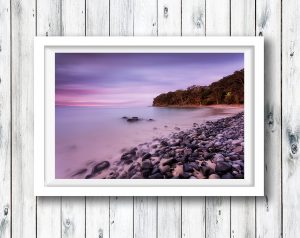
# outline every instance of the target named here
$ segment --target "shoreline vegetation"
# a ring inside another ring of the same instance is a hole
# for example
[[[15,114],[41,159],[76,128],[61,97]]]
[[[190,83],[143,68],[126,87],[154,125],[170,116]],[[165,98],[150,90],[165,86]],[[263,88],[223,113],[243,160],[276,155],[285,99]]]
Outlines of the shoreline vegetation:
[[[199,86],[193,85],[184,90],[178,90],[171,92],[166,93],[162,93],[153,99],[153,106],[162,107],[168,107],[173,106],[177,107],[188,106],[214,105],[223,104],[244,104],[244,69],[240,69],[242,70],[236,71],[232,74],[224,77],[218,81],[214,82],[208,86]]]
[[[141,144],[124,151],[119,160],[113,162],[107,161],[92,164],[89,168],[84,168],[74,172],[71,176],[72,178],[103,179],[244,179],[244,112],[238,114],[213,121],[208,121],[202,124],[193,123],[192,128],[184,131],[179,129],[166,137],[160,138],[156,138],[149,142]]]

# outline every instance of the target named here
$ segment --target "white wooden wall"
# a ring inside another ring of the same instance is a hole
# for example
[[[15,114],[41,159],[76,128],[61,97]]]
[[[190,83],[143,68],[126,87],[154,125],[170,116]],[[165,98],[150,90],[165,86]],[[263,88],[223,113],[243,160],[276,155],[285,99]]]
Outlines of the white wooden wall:
[[[300,31],[300,1],[294,0],[118,0],[0,0],[0,238],[45,238],[68,237],[81,238],[85,237],[112,238],[163,238],[220,237],[224,238],[251,237],[271,238],[278,237],[300,238],[300,161],[299,143],[300,139]],[[34,35],[43,36],[96,36],[130,36],[134,35],[165,36],[171,35],[184,36],[195,35],[199,37],[225,35],[263,35],[265,39],[265,152],[265,197],[258,198],[196,197],[191,198],[183,197],[58,197],[36,198],[33,195],[33,40]]]

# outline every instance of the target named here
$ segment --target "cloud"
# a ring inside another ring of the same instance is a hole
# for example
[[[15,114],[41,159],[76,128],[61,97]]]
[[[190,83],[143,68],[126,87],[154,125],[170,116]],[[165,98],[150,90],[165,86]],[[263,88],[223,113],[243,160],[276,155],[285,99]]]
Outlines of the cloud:
[[[77,99],[84,100],[80,105],[102,105],[103,100],[119,99],[135,105],[138,101],[145,104],[151,104],[152,97],[162,92],[171,91],[178,89],[184,89],[192,85],[206,85],[238,70],[244,67],[244,58],[242,53],[134,53],[56,53],[55,76],[57,103],[68,105],[74,105]]]

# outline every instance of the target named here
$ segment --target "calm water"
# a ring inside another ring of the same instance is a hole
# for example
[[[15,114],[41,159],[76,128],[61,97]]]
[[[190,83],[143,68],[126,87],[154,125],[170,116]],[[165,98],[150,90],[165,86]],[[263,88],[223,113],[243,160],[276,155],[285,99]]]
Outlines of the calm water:
[[[186,109],[146,107],[140,108],[106,109],[92,108],[65,107],[58,107],[56,110],[56,139],[55,143],[56,149],[56,178],[69,178],[70,174],[76,170],[85,167],[91,162],[96,161],[108,160],[112,161],[120,158],[122,149],[130,148],[142,143],[149,141],[156,137],[166,136],[175,131],[173,127],[178,127],[182,130],[187,129],[192,127],[194,122],[199,123],[220,118],[234,114],[242,110],[241,108],[214,108],[210,107],[200,108],[186,108]],[[148,121],[146,120],[130,123],[123,119],[120,119],[124,116],[130,117],[135,116],[145,119],[154,119],[154,121]]]

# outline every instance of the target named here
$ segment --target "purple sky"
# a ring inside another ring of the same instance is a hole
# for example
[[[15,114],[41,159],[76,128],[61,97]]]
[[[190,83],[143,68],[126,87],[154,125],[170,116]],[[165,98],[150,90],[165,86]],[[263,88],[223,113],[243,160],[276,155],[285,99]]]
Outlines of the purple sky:
[[[82,106],[115,107],[148,106],[152,105],[153,98],[161,93],[183,89],[193,85],[207,85],[222,78],[222,77],[230,74],[237,70],[244,68],[244,58],[243,53],[55,53],[55,60],[56,105],[65,106]]]

